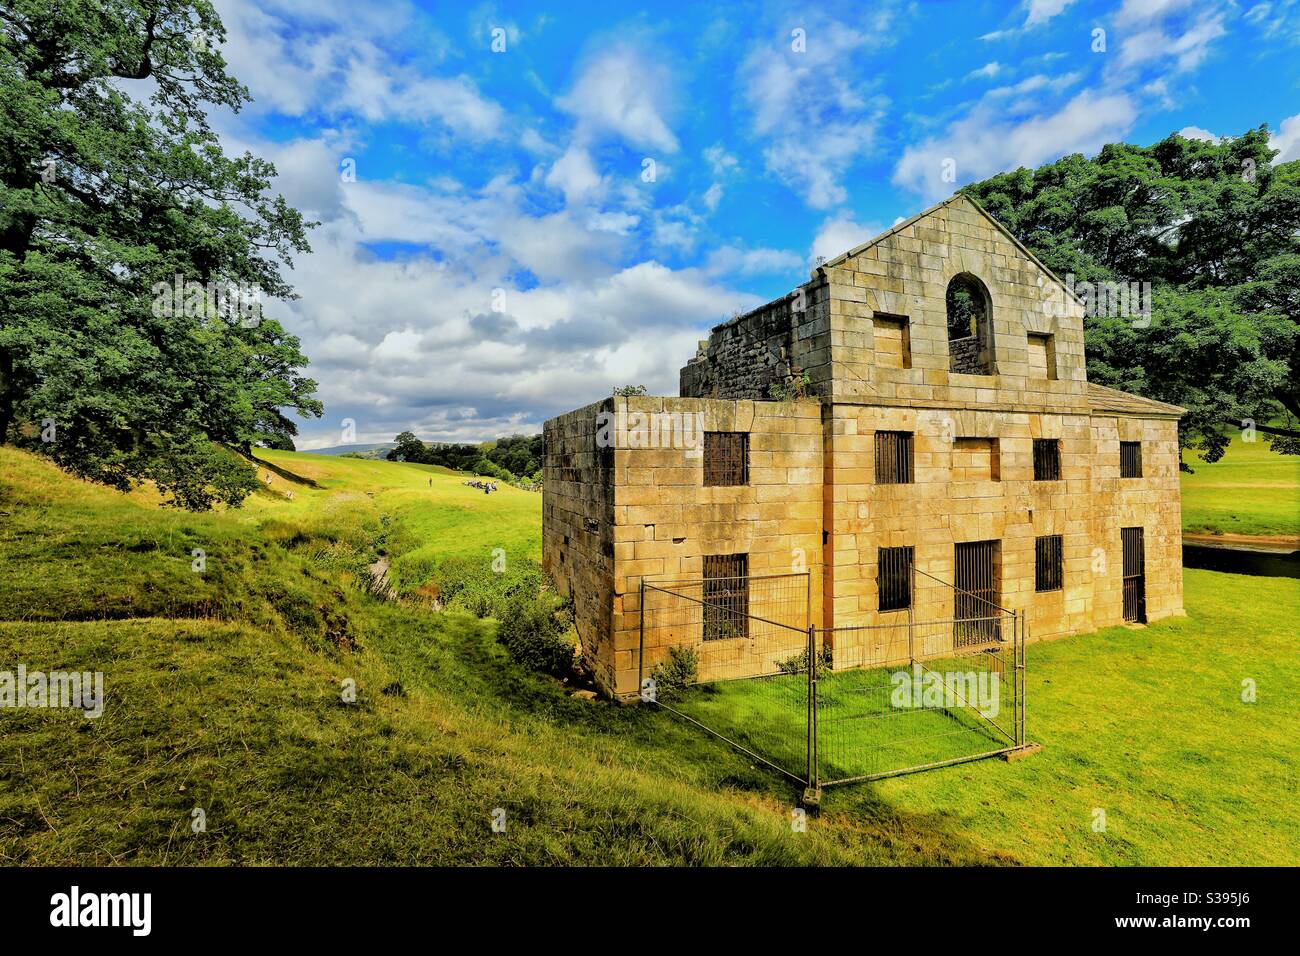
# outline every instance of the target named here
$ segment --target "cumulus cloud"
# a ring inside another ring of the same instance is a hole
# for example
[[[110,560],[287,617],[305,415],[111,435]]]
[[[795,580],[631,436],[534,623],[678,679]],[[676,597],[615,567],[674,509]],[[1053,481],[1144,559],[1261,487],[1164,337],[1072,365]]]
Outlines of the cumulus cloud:
[[[870,240],[887,230],[883,227],[875,225],[861,225],[850,218],[828,218],[820,226],[812,244],[810,258],[815,264],[819,259],[828,260]]]
[[[613,133],[632,146],[672,153],[677,151],[679,143],[663,116],[671,91],[670,76],[666,67],[632,46],[619,45],[597,55],[585,65],[570,92],[557,100],[557,104],[578,119],[580,139]]]
[[[739,67],[741,91],[751,110],[754,135],[765,144],[762,151],[767,170],[795,190],[814,208],[827,208],[845,201],[847,193],[842,180],[852,162],[873,150],[886,100],[866,90],[845,67],[845,62],[860,62],[873,50],[893,41],[891,28],[896,12],[891,4],[875,6],[861,26],[821,18],[809,20],[801,42],[791,40],[788,30],[753,48]]]
[[[1131,129],[1138,112],[1128,94],[1081,91],[1056,111],[1022,116],[1009,116],[986,99],[942,132],[906,149],[895,168],[893,182],[916,191],[931,201],[953,193],[958,185],[1021,166],[1033,167],[1071,152],[1093,153],[1106,143],[1122,138]],[[944,177],[950,171],[955,174],[955,182]]]
[[[1126,36],[1120,45],[1117,66],[1122,71],[1150,64],[1158,64],[1172,60],[1172,69],[1178,73],[1185,73],[1198,67],[1210,53],[1212,43],[1227,33],[1221,13],[1207,13],[1197,18],[1182,31],[1168,32],[1163,25],[1152,25]]]
[[[1269,146],[1281,152],[1272,160],[1275,165],[1282,163],[1300,160],[1300,114],[1296,114],[1282,121],[1277,132],[1270,137]]]
[[[480,142],[502,134],[505,113],[499,105],[481,94],[472,80],[463,75],[432,75],[399,61],[392,52],[410,15],[404,5],[386,6],[378,17],[378,7],[359,10],[329,2],[311,5],[260,5],[241,0],[223,0],[219,8],[229,36],[222,50],[232,73],[257,92],[258,109],[273,109],[291,116],[358,116],[374,122],[389,120],[440,124],[457,134]],[[429,44],[436,47],[441,40],[428,35]],[[301,29],[304,22],[315,29]]]

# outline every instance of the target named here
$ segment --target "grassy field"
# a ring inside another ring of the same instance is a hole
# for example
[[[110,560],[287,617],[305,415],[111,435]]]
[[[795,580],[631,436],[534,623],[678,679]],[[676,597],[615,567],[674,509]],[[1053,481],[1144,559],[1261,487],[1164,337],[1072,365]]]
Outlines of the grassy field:
[[[1300,863],[1294,702],[1300,691],[1293,627],[1300,609],[1296,581],[1187,571],[1188,617],[1029,647],[1028,730],[1046,750],[1017,764],[988,761],[826,792],[822,813],[800,834],[789,826],[796,791],[787,781],[669,714],[572,698],[559,682],[518,669],[493,638],[495,624],[413,603],[378,601],[357,587],[363,567],[383,554],[413,591],[424,568],[442,554],[537,553],[539,496],[509,488],[487,498],[434,468],[287,454],[267,456],[280,475],[241,511],[197,516],[158,509],[145,491],[126,496],[71,480],[39,458],[0,448],[0,668],[102,670],[108,699],[102,718],[45,710],[0,710],[0,860],[12,863],[544,864]],[[1257,682],[1257,703],[1239,700],[1245,678]],[[192,571],[194,547],[206,551],[206,571]],[[506,832],[492,832],[492,812],[505,810]],[[356,704],[340,699],[346,681],[356,682]],[[1097,807],[1106,812],[1106,832],[1092,829]],[[207,816],[203,833],[192,829],[196,807]]]
[[[1222,459],[1212,464],[1199,460],[1192,452],[1184,451],[1184,462],[1195,470],[1181,475],[1183,530],[1189,532],[1300,536],[1300,456],[1273,453],[1263,438],[1248,443],[1236,436]]]

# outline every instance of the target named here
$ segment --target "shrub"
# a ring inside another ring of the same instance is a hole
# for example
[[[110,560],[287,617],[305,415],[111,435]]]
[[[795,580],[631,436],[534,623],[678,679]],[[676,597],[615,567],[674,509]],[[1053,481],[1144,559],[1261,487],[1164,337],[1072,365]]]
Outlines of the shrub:
[[[542,590],[543,576],[540,566],[534,561],[523,559],[509,561],[504,572],[493,571],[491,560],[486,558],[453,558],[442,562],[433,577],[444,607],[468,612],[479,617],[494,617],[500,620],[505,620],[511,599],[518,595],[536,596]]]
[[[528,669],[563,677],[572,671],[575,647],[564,637],[565,627],[549,600],[544,596],[518,594],[511,599],[497,629],[497,639],[506,648],[513,660]]]
[[[776,666],[781,674],[794,674],[806,672],[808,664],[808,654],[806,649],[797,654],[783,660],[776,660]],[[830,670],[832,663],[832,648],[824,645],[818,653],[818,662],[819,668]]]
[[[669,649],[669,656],[667,660],[658,664],[653,668],[651,676],[655,683],[656,700],[668,699],[698,680],[698,653],[696,648],[688,646],[674,646]]]

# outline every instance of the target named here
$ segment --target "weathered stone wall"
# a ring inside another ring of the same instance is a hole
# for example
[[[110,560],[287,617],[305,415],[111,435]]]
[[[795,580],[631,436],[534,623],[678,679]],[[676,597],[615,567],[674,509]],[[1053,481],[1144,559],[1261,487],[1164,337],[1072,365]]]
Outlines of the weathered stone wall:
[[[1101,549],[1097,564],[1092,626],[1098,627],[1122,621],[1122,564],[1121,527],[1144,528],[1146,591],[1146,612],[1149,621],[1183,612],[1179,455],[1176,420],[1097,414],[1091,420],[1094,467],[1089,511],[1095,515],[1094,547]],[[1142,442],[1142,477],[1120,478],[1120,441]]]
[[[608,406],[622,414],[704,414],[706,430],[750,432],[752,467],[748,486],[703,487],[701,456],[679,447],[618,447],[604,471],[548,460],[545,545],[547,569],[564,568],[569,587],[593,589],[580,614],[607,693],[635,695],[639,664],[647,675],[681,634],[651,634],[645,662],[638,661],[640,578],[700,579],[704,554],[748,553],[751,575],[788,571],[797,552],[812,573],[814,621],[833,628],[905,621],[904,612],[878,612],[878,549],[911,545],[918,569],[952,583],[955,543],[998,540],[1001,605],[1025,610],[1032,639],[1090,630],[1122,621],[1122,527],[1144,527],[1148,620],[1182,611],[1177,409],[1090,387],[1084,373],[1083,306],[970,201],[958,196],[867,245],[820,266],[804,289],[804,310],[789,296],[717,327],[681,373],[682,398],[620,398],[549,422],[576,456],[588,443],[587,425],[574,419]],[[973,354],[993,375],[951,370],[952,350],[965,350],[947,338],[946,286],[960,272],[975,276],[988,290],[991,319]],[[875,483],[874,432],[907,431],[914,435],[914,483]],[[1035,591],[1035,538],[1062,535],[1064,587],[1048,593]],[[913,603],[918,621],[952,618],[952,591],[919,577]],[[1060,440],[1061,480],[1033,480],[1033,439]],[[836,665],[870,660],[876,633],[836,635]],[[770,384],[787,380],[806,370],[816,402],[767,402]],[[1119,441],[1142,440],[1144,477],[1119,479]],[[731,676],[738,658],[714,661],[717,676]],[[567,565],[556,554],[578,541],[581,555]]]
[[[830,341],[828,319],[828,286],[819,278],[793,293],[716,327],[680,373],[680,393],[683,397],[770,400],[772,384],[784,385],[806,371],[813,386],[809,392],[816,395],[818,386],[829,382]]]
[[[599,448],[596,439],[599,414],[612,412],[615,400],[610,398],[547,421],[544,426],[545,454],[543,477],[543,567],[563,594],[574,596],[576,623],[583,657],[601,687],[612,687],[614,659],[612,632],[614,553],[614,448]]]
[[[906,622],[906,611],[879,612],[878,549],[913,546],[917,569],[949,583],[955,580],[954,547],[957,542],[992,540],[1000,542],[1000,605],[1025,611],[1031,640],[1085,631],[1123,622],[1120,527],[1145,527],[1148,620],[1180,612],[1182,604],[1176,420],[1072,414],[1052,415],[1016,410],[936,410],[838,404],[828,412],[828,496],[824,518],[829,540],[824,574],[826,626],[852,627]],[[874,431],[904,431],[913,433],[915,476],[911,484],[875,484]],[[1063,536],[1063,588],[1055,591],[1035,591],[1035,538],[1047,535]],[[951,619],[954,610],[952,590],[923,576],[917,578],[913,612],[918,622]],[[878,648],[863,644],[890,640],[890,632],[864,631],[836,634],[836,665],[885,658]],[[1060,441],[1061,478],[1057,481],[1034,481],[1033,439],[1050,438]],[[1143,442],[1143,478],[1119,479],[1119,436]],[[974,466],[964,438],[996,438],[996,479]],[[944,651],[937,647],[920,649],[922,655]]]
[[[822,268],[830,285],[831,354],[834,382],[829,394],[837,401],[863,401],[936,407],[1031,406],[1048,413],[1086,409],[1083,322],[1084,308],[1055,279],[1024,253],[1006,233],[962,196],[896,228],[873,244],[827,263]],[[993,376],[952,372],[946,297],[949,281],[963,272],[978,278],[988,291],[991,322],[988,332]],[[875,362],[873,317],[878,312],[908,319],[911,368],[882,367]],[[1028,333],[1051,335],[1057,367],[1055,379],[1028,374]]]
[[[700,580],[704,555],[748,553],[751,576],[777,575],[806,570],[813,575],[811,620],[819,620],[822,486],[822,445],[819,406],[814,402],[762,402],[641,397],[616,400],[620,411],[635,429],[637,415],[701,416],[705,431],[744,431],[750,435],[749,484],[737,486],[704,487],[700,449],[665,447],[662,438],[652,447],[631,447],[626,431],[619,436],[613,480],[613,529],[615,567],[612,590],[615,681],[605,688],[623,698],[637,693],[641,581]],[[649,619],[644,673],[648,676],[674,643],[700,643],[697,610],[686,605],[676,617],[666,614]],[[712,641],[701,652],[701,679],[743,675],[731,672],[739,661],[752,660],[754,647],[742,640]],[[776,660],[799,653],[805,647],[803,634],[778,629],[765,632],[765,666],[774,671]],[[751,613],[762,614],[755,589]],[[670,626],[683,623],[685,613],[693,629]]]
[[[981,364],[979,340],[975,335],[948,341],[951,359],[950,370],[964,374],[984,374]]]

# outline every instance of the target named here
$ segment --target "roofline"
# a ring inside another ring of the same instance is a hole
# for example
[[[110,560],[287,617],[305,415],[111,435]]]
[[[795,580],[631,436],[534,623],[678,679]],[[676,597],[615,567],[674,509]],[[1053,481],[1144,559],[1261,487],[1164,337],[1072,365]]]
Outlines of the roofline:
[[[1086,383],[1088,389],[1097,389],[1146,404],[1150,408],[1139,410],[1098,409],[1089,404],[1091,413],[1095,415],[1136,415],[1142,417],[1158,416],[1176,418],[1182,418],[1189,411],[1184,407],[1117,389],[1090,381]]]
[[[1081,305],[1087,306],[1082,298],[1065,283],[995,217],[986,210],[977,200],[958,191],[948,198],[918,213],[881,234],[823,263],[812,272],[814,277],[823,270],[832,268],[878,243],[944,207],[955,204],[960,199],[969,203],[1004,235],[1022,253],[1061,287],[1063,291]]]

